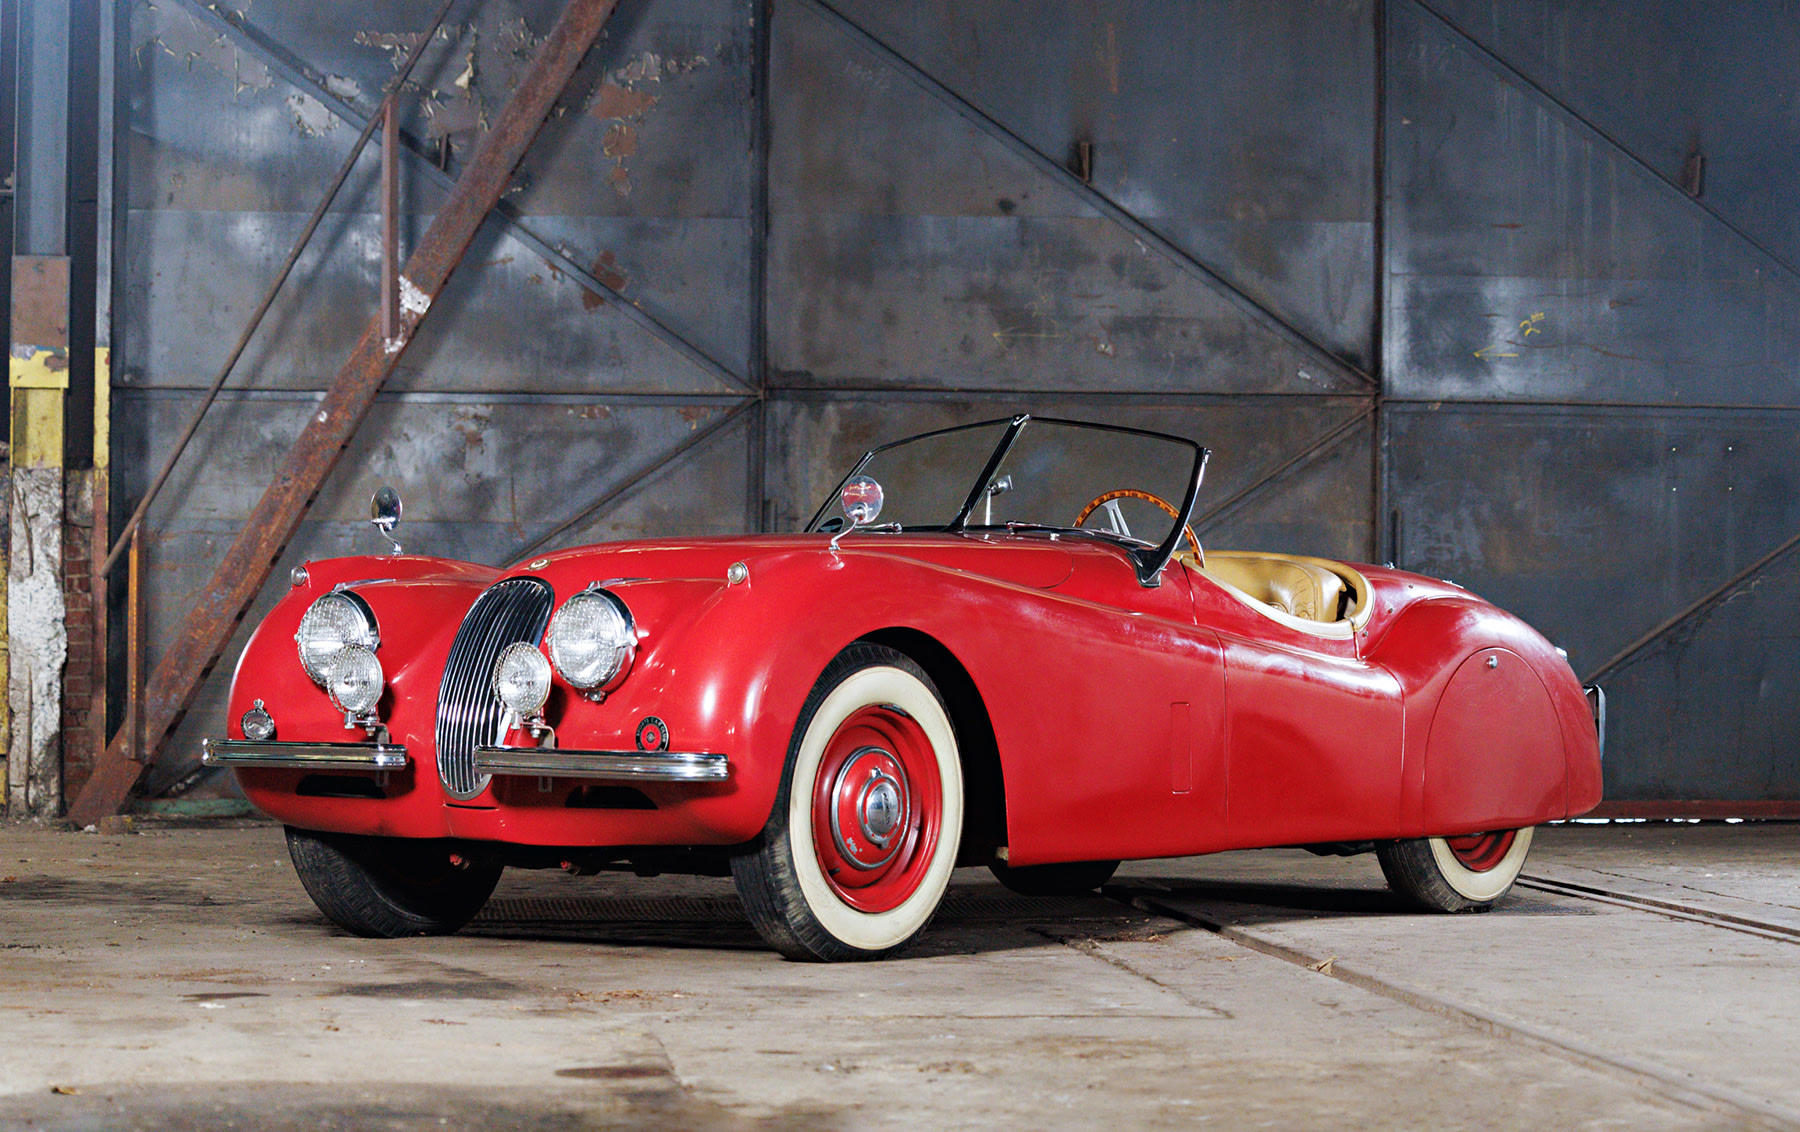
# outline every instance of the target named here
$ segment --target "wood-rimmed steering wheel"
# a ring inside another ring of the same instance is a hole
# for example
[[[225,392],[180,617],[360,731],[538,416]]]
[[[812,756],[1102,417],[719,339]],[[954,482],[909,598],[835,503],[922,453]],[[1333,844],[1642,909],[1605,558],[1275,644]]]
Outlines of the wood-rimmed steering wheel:
[[[1109,502],[1123,498],[1130,498],[1150,503],[1158,507],[1172,518],[1179,520],[1181,515],[1177,508],[1155,494],[1137,489],[1113,489],[1097,496],[1083,508],[1075,518],[1073,525],[1078,528],[1099,508]],[[1204,568],[1204,555],[1195,532],[1190,524],[1184,524],[1184,533],[1197,560]]]

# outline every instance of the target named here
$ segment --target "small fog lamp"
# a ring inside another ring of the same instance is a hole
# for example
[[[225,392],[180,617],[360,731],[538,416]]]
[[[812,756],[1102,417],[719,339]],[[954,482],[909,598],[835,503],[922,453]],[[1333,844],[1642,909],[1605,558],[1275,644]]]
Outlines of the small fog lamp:
[[[330,661],[327,690],[334,705],[348,717],[365,718],[371,713],[384,691],[384,675],[379,661],[372,650],[362,645],[352,644],[342,648]]]
[[[254,741],[267,741],[273,738],[276,730],[273,718],[267,711],[263,700],[256,699],[252,708],[245,712],[240,719],[240,727],[245,738]]]
[[[492,690],[511,713],[521,721],[538,717],[546,704],[550,690],[551,664],[536,647],[528,643],[519,642],[508,646],[499,656],[492,675]]]

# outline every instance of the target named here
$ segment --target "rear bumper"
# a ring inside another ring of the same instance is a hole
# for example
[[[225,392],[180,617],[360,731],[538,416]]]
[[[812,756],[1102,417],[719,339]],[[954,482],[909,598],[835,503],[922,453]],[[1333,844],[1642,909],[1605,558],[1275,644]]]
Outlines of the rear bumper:
[[[212,739],[202,739],[202,764],[209,767],[253,768],[326,771],[395,771],[404,769],[410,764],[405,746],[392,744],[319,743]]]
[[[1583,688],[1594,721],[1600,758],[1604,759],[1606,738],[1607,705],[1604,690],[1598,685],[1590,685]]]
[[[731,771],[727,755],[712,753],[617,751],[479,746],[474,751],[474,768],[478,774],[590,779],[598,781],[673,783],[717,783],[729,781]]]

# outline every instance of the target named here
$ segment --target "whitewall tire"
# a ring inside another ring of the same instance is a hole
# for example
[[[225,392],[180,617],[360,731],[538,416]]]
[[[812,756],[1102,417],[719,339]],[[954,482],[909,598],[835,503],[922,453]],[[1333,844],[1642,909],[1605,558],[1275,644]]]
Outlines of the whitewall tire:
[[[1378,858],[1391,889],[1425,910],[1449,912],[1486,911],[1508,892],[1522,869],[1532,841],[1531,827],[1448,838],[1436,837],[1384,843],[1377,847]]]
[[[828,665],[803,707],[792,738],[776,804],[761,839],[733,857],[733,874],[750,920],[767,941],[789,958],[832,960],[881,958],[902,947],[926,927],[942,898],[955,863],[963,820],[964,796],[955,730],[935,686],[918,664],[891,648],[858,642]]]

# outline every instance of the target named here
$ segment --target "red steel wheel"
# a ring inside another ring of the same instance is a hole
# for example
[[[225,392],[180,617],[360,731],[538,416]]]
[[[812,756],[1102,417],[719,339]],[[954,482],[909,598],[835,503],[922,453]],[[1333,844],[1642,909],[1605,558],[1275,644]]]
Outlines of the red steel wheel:
[[[899,949],[926,926],[946,890],[959,846],[964,800],[955,729],[931,679],[915,662],[892,648],[861,642],[846,649],[826,668],[797,719],[783,782],[761,840],[732,858],[733,875],[751,922],[770,944],[789,957],[832,960],[879,958]]]
[[[1472,872],[1483,873],[1491,870],[1501,863],[1514,843],[1516,831],[1506,830],[1445,839],[1446,844],[1457,862]]]
[[[931,743],[918,722],[890,705],[868,705],[845,720],[827,742],[815,783],[812,816],[813,843],[824,878],[839,899],[862,912],[888,912],[916,892],[933,858],[942,828],[941,782]]]

